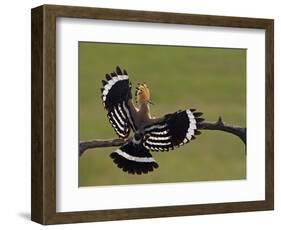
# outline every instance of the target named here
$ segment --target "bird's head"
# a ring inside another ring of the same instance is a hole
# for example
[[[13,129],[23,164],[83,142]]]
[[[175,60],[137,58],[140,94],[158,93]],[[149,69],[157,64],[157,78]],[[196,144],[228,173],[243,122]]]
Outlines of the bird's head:
[[[150,100],[150,93],[149,89],[145,83],[140,84],[139,82],[138,85],[136,88],[135,99],[137,104],[139,105],[146,104],[148,103],[153,104]]]

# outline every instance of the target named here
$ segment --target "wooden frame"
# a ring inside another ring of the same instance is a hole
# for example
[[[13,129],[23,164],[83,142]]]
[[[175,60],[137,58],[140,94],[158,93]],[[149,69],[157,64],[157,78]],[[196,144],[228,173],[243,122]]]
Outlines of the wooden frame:
[[[31,190],[32,194],[31,215],[32,220],[42,224],[50,224],[130,219],[162,217],[190,215],[237,212],[261,210],[272,210],[274,206],[274,94],[273,68],[274,52],[274,22],[270,19],[263,19],[230,17],[184,14],[106,9],[82,7],[43,5],[32,10],[32,159],[32,185]],[[266,178],[265,195],[266,199],[262,201],[239,202],[160,207],[139,208],[95,211],[67,212],[60,213],[56,212],[56,21],[56,17],[66,17],[128,21],[198,25],[264,29],[266,33],[266,157],[265,174]]]

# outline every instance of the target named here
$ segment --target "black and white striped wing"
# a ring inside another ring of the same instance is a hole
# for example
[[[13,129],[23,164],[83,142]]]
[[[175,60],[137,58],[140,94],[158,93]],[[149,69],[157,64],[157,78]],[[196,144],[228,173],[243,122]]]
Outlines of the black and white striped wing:
[[[130,133],[130,128],[123,104],[120,103],[116,105],[109,110],[107,116],[109,121],[114,129],[116,133],[119,137],[124,138],[128,137]]]
[[[162,121],[158,123],[151,125],[145,127],[145,133],[147,137],[143,143],[144,147],[152,151],[167,151],[171,150],[188,142],[195,138],[195,136],[201,133],[197,128],[200,128],[201,122],[205,120],[199,117],[203,114],[201,112],[197,112],[193,109],[188,109],[184,111],[179,111],[175,113],[166,115]]]
[[[110,74],[106,74],[106,80],[102,80],[103,88],[101,88],[102,97],[102,101],[104,106],[107,111],[107,116],[112,126],[119,137],[124,138],[129,137],[130,129],[133,125],[132,114],[128,105],[128,101],[132,98],[131,89],[131,84],[128,77],[126,70],[122,71],[117,65],[116,70],[117,71]]]

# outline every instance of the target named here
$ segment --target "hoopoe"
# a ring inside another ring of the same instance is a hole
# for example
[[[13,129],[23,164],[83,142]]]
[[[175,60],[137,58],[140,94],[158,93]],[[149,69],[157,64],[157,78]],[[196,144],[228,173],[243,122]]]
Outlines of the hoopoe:
[[[194,109],[187,109],[183,111],[180,110],[174,113],[165,115],[159,118],[152,117],[150,111],[150,91],[146,84],[138,84],[135,95],[136,105],[133,103],[131,90],[132,86],[126,70],[122,70],[117,65],[116,71],[106,75],[106,80],[102,80],[103,88],[101,88],[102,97],[102,101],[107,113],[108,119],[116,133],[121,138],[126,139],[129,137],[131,128],[134,133],[133,137],[125,144],[115,151],[110,155],[114,163],[125,172],[132,174],[139,174],[151,172],[159,166],[149,151],[168,151],[187,143],[202,133],[197,129],[200,129],[201,122],[205,120],[200,116],[204,113],[198,112]]]

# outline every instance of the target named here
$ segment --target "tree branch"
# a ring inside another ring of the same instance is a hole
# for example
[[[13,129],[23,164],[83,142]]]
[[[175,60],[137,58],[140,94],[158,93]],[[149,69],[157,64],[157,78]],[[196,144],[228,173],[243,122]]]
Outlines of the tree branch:
[[[237,126],[230,125],[223,122],[221,117],[220,115],[218,119],[215,123],[209,122],[202,122],[201,125],[200,130],[215,130],[227,132],[237,136],[238,137],[242,140],[246,147],[247,140],[246,142],[246,128],[242,128]],[[126,143],[130,140],[130,138],[128,139],[107,139],[99,140],[99,139],[87,141],[83,141],[79,143],[79,156],[83,156],[82,155],[86,150],[96,148],[104,147],[108,147],[121,146]]]
[[[129,141],[131,139],[105,139],[101,140],[97,139],[95,140],[83,141],[79,143],[79,156],[80,156],[88,149],[98,148],[103,147],[108,147],[121,146]]]
[[[243,128],[236,126],[225,124],[222,120],[221,116],[220,115],[216,123],[204,122],[202,123],[200,129],[211,130],[217,130],[227,132],[237,136],[238,137],[242,140],[245,145],[246,145],[247,142],[246,137],[246,128]]]

